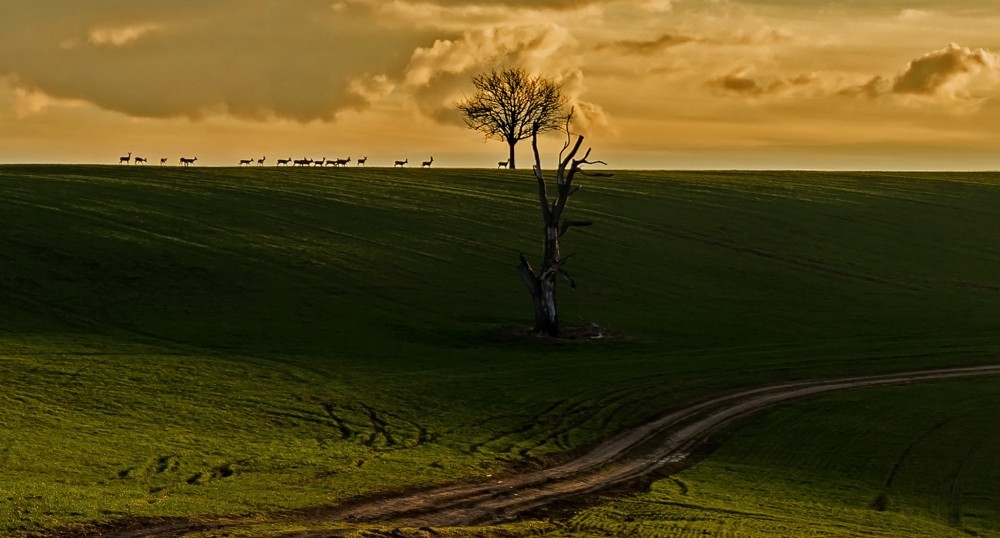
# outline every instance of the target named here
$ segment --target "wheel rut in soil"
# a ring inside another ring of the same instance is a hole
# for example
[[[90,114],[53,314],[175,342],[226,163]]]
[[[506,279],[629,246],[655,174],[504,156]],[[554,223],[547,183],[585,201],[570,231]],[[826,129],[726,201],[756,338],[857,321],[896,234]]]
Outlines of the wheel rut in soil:
[[[355,500],[341,505],[314,509],[304,513],[276,515],[267,521],[229,519],[215,523],[203,521],[191,522],[187,528],[179,519],[144,525],[134,521],[102,528],[95,536],[127,538],[170,536],[264,523],[322,523],[327,522],[390,523],[396,527],[424,528],[497,524],[513,520],[531,511],[550,504],[571,501],[597,492],[608,491],[650,476],[666,467],[676,470],[691,464],[691,454],[711,436],[736,420],[781,403],[840,390],[982,376],[1000,375],[1000,365],[946,369],[779,384],[740,391],[698,402],[626,431],[597,445],[577,458],[555,466],[493,479],[488,482],[435,487],[397,495]],[[329,536],[330,532],[305,532],[286,536],[309,537]]]

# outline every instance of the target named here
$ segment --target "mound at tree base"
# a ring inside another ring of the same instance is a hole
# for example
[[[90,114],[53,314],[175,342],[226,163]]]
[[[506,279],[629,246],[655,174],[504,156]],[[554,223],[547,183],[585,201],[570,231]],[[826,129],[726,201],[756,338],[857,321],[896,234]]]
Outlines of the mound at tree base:
[[[494,332],[494,336],[499,340],[512,341],[526,340],[560,342],[576,341],[583,342],[587,341],[600,342],[618,342],[631,341],[635,338],[622,332],[602,327],[594,323],[583,325],[561,326],[558,336],[550,336],[541,332],[534,331],[533,327],[529,325],[510,325],[502,327]]]

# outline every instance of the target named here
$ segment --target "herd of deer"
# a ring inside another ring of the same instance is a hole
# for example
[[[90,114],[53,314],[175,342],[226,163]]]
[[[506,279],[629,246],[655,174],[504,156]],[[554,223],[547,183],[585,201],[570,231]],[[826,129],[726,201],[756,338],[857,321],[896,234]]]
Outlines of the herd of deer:
[[[291,166],[318,167],[332,166],[339,167],[346,167],[352,160],[351,156],[345,159],[330,159],[324,158],[316,160],[306,158],[294,160],[290,157],[286,159],[278,159],[276,166]],[[148,159],[137,156],[133,158],[130,151],[127,156],[120,157],[119,164],[128,164],[132,161],[136,164],[148,164]],[[255,161],[258,166],[264,166],[266,156],[256,159],[240,159],[237,166],[250,166]],[[192,158],[180,157],[179,162],[181,166],[189,166],[197,162],[197,157]],[[408,162],[408,158],[403,160],[395,160],[393,167],[404,167]],[[356,166],[366,166],[368,156],[356,160]],[[434,160],[432,155],[429,160],[421,162],[421,167],[431,167]],[[169,158],[160,158],[160,166],[167,164]],[[501,162],[501,166],[506,168],[507,162]]]

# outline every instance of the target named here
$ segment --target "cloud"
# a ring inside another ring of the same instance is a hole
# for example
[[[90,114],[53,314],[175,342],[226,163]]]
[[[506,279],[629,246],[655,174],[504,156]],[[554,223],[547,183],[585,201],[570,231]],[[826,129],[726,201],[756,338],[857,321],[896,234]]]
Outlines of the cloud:
[[[764,46],[782,44],[793,41],[796,37],[789,31],[765,26],[754,31],[738,30],[728,35],[716,36],[712,37],[679,33],[664,33],[652,39],[639,40],[627,39],[601,43],[594,47],[598,50],[605,50],[612,49],[620,53],[638,56],[652,56],[674,47],[691,43],[702,45],[718,47],[733,46]]]
[[[644,56],[656,54],[662,52],[664,49],[677,46],[699,40],[698,38],[677,34],[667,33],[650,40],[620,40],[601,44],[597,46],[598,50],[614,48],[627,54]]]
[[[911,8],[906,8],[901,10],[897,17],[900,21],[909,22],[918,21],[927,19],[932,16],[933,12],[927,10]]]
[[[391,94],[395,88],[395,84],[384,74],[368,75],[351,79],[348,86],[350,91],[362,97],[366,103],[368,103],[382,100]]]
[[[60,99],[52,97],[40,91],[23,88],[15,88],[13,92],[14,101],[13,103],[15,119],[23,119],[33,115],[38,114],[53,108],[65,108],[69,109],[86,107],[87,103],[81,100],[69,99]]]
[[[905,70],[894,77],[874,76],[865,83],[845,88],[839,93],[846,95],[857,95],[875,99],[884,96],[890,96],[922,102],[934,102],[962,107],[977,106],[984,100],[997,95],[1000,90],[1000,54],[983,48],[974,49],[953,43],[943,49],[930,52],[909,62]]]
[[[201,119],[220,114],[257,122],[278,118],[302,122],[334,120],[341,111],[362,108],[385,93],[386,86],[376,77],[397,75],[407,63],[407,53],[428,40],[427,32],[386,27],[379,18],[377,7],[354,0],[344,0],[338,10],[327,0],[300,0],[293,5],[264,0],[219,0],[210,3],[186,0],[163,3],[125,3],[109,0],[94,0],[62,6],[59,19],[53,21],[50,10],[37,3],[20,3],[0,21],[0,74],[14,88],[53,99],[86,101],[100,108],[135,117]]]
[[[973,49],[952,43],[945,49],[929,53],[910,62],[906,71],[897,77],[892,86],[892,92],[902,94],[937,95],[955,99],[970,97],[968,90],[977,75],[990,75],[995,76],[1000,66],[1000,56],[993,52],[985,49]]]
[[[92,44],[99,45],[122,46],[139,39],[149,33],[160,29],[160,25],[147,23],[114,27],[105,27],[95,28],[90,31],[88,35],[88,41]]]
[[[458,38],[437,40],[432,46],[419,48],[414,52],[404,74],[403,85],[423,114],[443,123],[462,125],[461,116],[455,111],[454,103],[466,96],[471,89],[470,82],[473,75],[494,68],[518,66],[533,74],[547,77],[560,84],[570,106],[576,110],[575,122],[578,127],[586,129],[609,129],[608,118],[602,107],[583,99],[587,90],[581,65],[583,58],[578,52],[579,44],[566,27],[551,23],[529,25],[492,27],[466,31]]]
[[[780,77],[767,80],[755,78],[749,75],[749,69],[742,69],[710,80],[704,85],[719,94],[726,95],[748,97],[759,97],[769,95],[800,93],[808,91],[822,91],[822,79],[815,73],[802,74],[792,77]]]

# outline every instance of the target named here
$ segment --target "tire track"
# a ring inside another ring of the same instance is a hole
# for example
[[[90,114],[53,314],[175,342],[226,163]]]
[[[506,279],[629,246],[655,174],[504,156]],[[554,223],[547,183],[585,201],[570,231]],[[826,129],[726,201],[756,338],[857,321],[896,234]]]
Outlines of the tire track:
[[[842,390],[984,376],[1000,375],[1000,365],[945,369],[779,384],[739,391],[698,402],[631,429],[598,445],[575,459],[552,467],[512,475],[482,483],[441,486],[398,495],[354,500],[337,506],[314,509],[308,513],[277,515],[265,521],[230,519],[213,523],[199,520],[186,529],[175,520],[158,525],[136,527],[135,522],[124,522],[118,527],[104,528],[93,536],[128,538],[184,535],[191,532],[276,522],[297,523],[351,522],[364,523],[389,522],[400,527],[443,527],[493,524],[511,520],[541,506],[625,485],[667,466],[688,466],[690,453],[711,436],[741,418],[785,402]],[[301,538],[327,536],[330,532],[305,532],[287,535]]]

